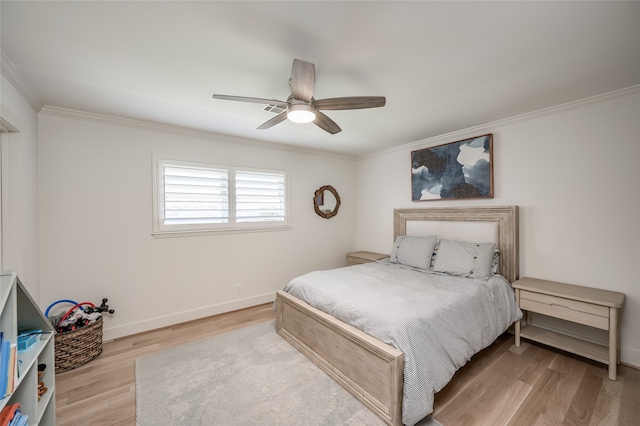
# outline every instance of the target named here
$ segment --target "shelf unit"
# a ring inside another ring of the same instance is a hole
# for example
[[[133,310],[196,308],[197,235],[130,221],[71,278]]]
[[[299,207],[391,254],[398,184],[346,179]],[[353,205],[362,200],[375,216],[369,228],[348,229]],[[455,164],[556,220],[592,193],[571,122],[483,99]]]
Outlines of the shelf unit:
[[[54,426],[56,417],[55,408],[55,374],[54,331],[51,324],[40,310],[14,272],[8,271],[0,271],[0,329],[3,333],[4,339],[8,339],[13,343],[17,343],[17,337],[19,333],[28,331],[39,330],[43,331],[38,341],[24,351],[18,351],[19,369],[19,376],[13,393],[0,400],[0,410],[8,405],[19,403],[23,414],[28,415],[28,425],[33,426]],[[38,400],[38,382],[43,382],[48,389]],[[38,380],[38,364],[46,364],[46,368],[42,377]]]

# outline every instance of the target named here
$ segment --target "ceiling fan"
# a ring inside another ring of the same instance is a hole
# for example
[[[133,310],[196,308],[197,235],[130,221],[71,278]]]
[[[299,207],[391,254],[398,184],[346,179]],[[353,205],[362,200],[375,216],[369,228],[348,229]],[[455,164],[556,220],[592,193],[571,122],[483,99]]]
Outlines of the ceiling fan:
[[[382,96],[341,97],[316,100],[313,95],[315,80],[315,67],[313,63],[298,59],[294,59],[290,81],[291,94],[286,101],[259,98],[214,94],[213,98],[218,99],[275,105],[287,109],[259,126],[258,129],[267,129],[287,119],[300,123],[312,122],[324,130],[332,134],[340,132],[341,128],[331,119],[320,110],[348,110],[381,107],[385,105],[386,99]]]

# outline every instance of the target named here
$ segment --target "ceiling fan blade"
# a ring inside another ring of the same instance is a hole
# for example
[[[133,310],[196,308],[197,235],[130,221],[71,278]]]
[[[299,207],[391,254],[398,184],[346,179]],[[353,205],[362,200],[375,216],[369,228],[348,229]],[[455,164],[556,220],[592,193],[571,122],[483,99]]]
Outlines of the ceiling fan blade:
[[[386,98],[382,96],[364,96],[360,97],[347,97],[329,98],[315,101],[315,107],[319,110],[340,110],[359,109],[381,107],[386,104]]]
[[[294,58],[290,83],[291,84],[292,94],[294,98],[306,102],[311,102],[313,95],[315,80],[315,67],[313,63],[299,59],[295,59]]]
[[[245,102],[265,104],[270,104],[285,107],[287,106],[287,102],[274,99],[269,99],[249,97],[236,96],[215,94],[212,97],[216,99],[227,100]]]
[[[287,119],[287,115],[286,111],[277,115],[264,123],[257,128],[258,129],[267,129],[274,126],[279,123]]]
[[[324,114],[319,111],[316,111],[316,117],[313,122],[318,126],[331,134],[335,134],[341,131],[341,128],[330,118]]]

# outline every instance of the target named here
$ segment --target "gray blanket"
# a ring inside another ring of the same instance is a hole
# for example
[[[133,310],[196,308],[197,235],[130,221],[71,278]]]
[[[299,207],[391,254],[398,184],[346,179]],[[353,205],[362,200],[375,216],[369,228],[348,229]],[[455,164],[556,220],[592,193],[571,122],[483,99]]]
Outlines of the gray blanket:
[[[398,349],[405,353],[403,412],[403,424],[414,425],[433,411],[434,394],[443,388],[458,370],[476,353],[489,345],[515,321],[522,317],[522,313],[515,303],[514,293],[508,281],[496,274],[486,281],[426,272],[387,262],[382,261],[331,270],[311,272],[294,279],[285,287],[284,291]]]

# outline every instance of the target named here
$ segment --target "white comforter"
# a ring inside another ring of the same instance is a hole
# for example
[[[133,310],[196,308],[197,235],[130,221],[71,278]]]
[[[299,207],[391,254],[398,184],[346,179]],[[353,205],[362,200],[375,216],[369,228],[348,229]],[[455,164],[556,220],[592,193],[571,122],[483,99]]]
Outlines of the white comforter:
[[[403,424],[414,425],[433,411],[434,395],[448,383],[456,371],[476,353],[489,345],[515,321],[522,317],[522,313],[515,303],[514,293],[508,281],[496,274],[486,281],[425,272],[385,261],[336,269],[312,272],[295,278],[285,287],[284,291],[398,349],[405,353],[403,411]]]

